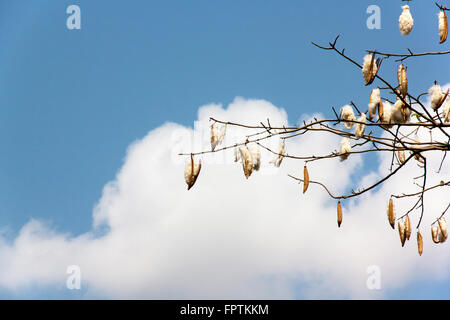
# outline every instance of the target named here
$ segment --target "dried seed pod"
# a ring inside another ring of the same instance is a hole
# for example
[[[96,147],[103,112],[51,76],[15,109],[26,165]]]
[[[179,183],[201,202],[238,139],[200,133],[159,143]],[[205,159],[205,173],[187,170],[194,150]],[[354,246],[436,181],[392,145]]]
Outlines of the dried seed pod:
[[[347,159],[351,150],[350,140],[348,138],[344,138],[341,140],[340,147],[340,160],[343,161]]]
[[[339,228],[342,222],[343,217],[342,213],[342,209],[340,201],[338,201],[337,208],[337,220],[338,226]]]
[[[403,11],[399,18],[399,28],[402,35],[409,35],[412,30],[414,23],[414,21],[410,12],[410,8],[409,5],[405,5],[403,6],[402,7]]]
[[[261,159],[261,155],[260,150],[258,145],[254,144],[252,144],[249,149],[252,158],[253,170],[257,171],[260,169]]]
[[[392,198],[389,199],[387,214],[388,216],[388,220],[392,228],[395,229],[395,212],[394,203]]]
[[[352,122],[347,122],[350,121],[354,121],[356,120],[353,109],[350,105],[346,105],[340,108],[340,117],[343,121],[344,119],[344,125],[346,129],[350,129],[352,128],[354,123]]]
[[[404,104],[401,100],[397,100],[393,106],[392,109],[391,118],[391,122],[395,124],[402,124],[406,122],[405,116],[403,110]]]
[[[356,120],[363,123],[357,123],[355,127],[355,135],[356,139],[357,139],[361,138],[364,134],[365,129],[366,125],[365,126],[366,120],[366,116],[363,112],[360,117]]]
[[[448,236],[447,227],[446,221],[444,217],[438,219],[438,224],[443,237],[444,241],[446,240]],[[441,242],[443,242],[442,240]]]
[[[419,255],[421,256],[423,252],[423,238],[420,232],[418,230],[417,234],[417,238],[418,250]]]
[[[280,167],[280,166],[285,155],[285,144],[284,140],[282,140],[279,147],[278,153],[274,159],[269,162],[269,163],[273,163],[276,167]]]
[[[446,241],[446,239],[440,229],[438,229],[438,238],[440,243],[442,243]]]
[[[253,163],[251,153],[246,145],[245,147],[240,147],[240,156],[242,160],[242,164],[244,172],[246,179],[251,175],[253,168]]]
[[[379,104],[381,101],[380,93],[380,89],[378,88],[376,88],[371,91],[369,102],[369,119],[371,119],[375,117],[377,110],[377,108]]]
[[[188,186],[187,190],[191,190],[190,189],[195,183],[200,172],[201,168],[201,160],[199,160],[198,165],[194,163],[193,155],[191,155],[190,160],[186,162],[184,174],[185,178],[185,180]]]
[[[381,61],[380,59],[375,60],[375,54],[373,53],[371,54],[367,54],[364,58],[363,66],[362,70],[363,76],[365,83],[366,86],[371,84],[375,78],[376,75],[379,69],[379,68]]]
[[[431,107],[433,110],[437,110],[444,102],[446,99],[448,95],[449,91],[447,91],[444,95],[442,92],[441,86],[437,84],[436,84],[431,87],[430,87],[428,91],[429,95],[431,95]]]
[[[409,240],[411,235],[411,223],[410,219],[408,215],[406,215],[405,220],[405,231],[406,239]]]
[[[382,117],[383,119],[384,112],[384,108],[383,103],[380,99],[380,101],[377,106],[378,108],[378,116],[381,122]]]
[[[440,44],[444,43],[447,39],[448,33],[448,23],[446,13],[444,10],[441,10],[439,14],[438,21],[439,19],[439,30],[440,40]]]
[[[405,225],[404,221],[399,221],[398,224],[398,229],[401,243],[402,247],[404,246],[406,239]]]
[[[381,110],[380,118],[380,122],[383,123],[383,127],[387,128],[391,128],[392,126],[391,124],[390,126],[392,114],[392,105],[387,101],[385,101],[382,106],[380,111],[380,106],[379,109],[379,113]]]
[[[304,179],[303,192],[304,194],[307,190],[309,185],[309,175],[306,165],[304,167]]]
[[[401,164],[403,164],[405,161],[405,152],[403,150],[399,150],[398,153],[398,158]]]
[[[438,226],[432,226],[431,230],[432,238],[432,239],[434,243],[438,243],[440,242],[438,236],[439,229]]]
[[[218,145],[222,143],[225,136],[226,130],[226,124],[222,126],[222,127],[220,130],[216,127],[214,123],[211,126],[211,148],[213,152],[214,150],[217,146]]]
[[[238,162],[240,159],[240,153],[239,148],[236,147],[234,150],[234,153],[235,157],[234,162]]]
[[[406,69],[403,64],[400,64],[399,68],[398,66],[397,74],[399,87],[400,93],[403,96],[401,97],[406,97],[407,92],[408,88],[408,84],[407,77]]]

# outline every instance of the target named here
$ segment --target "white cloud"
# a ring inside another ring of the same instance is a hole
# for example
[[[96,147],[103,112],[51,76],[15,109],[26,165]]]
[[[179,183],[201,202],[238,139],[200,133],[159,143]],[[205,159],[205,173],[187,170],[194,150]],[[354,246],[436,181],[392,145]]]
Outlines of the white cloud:
[[[0,287],[18,292],[31,286],[65,286],[67,265],[80,265],[82,274],[82,286],[88,286],[88,297],[102,296],[120,298],[351,298],[382,297],[389,290],[402,287],[418,280],[434,280],[447,277],[450,258],[446,245],[432,245],[429,233],[429,225],[442,209],[446,194],[437,190],[426,195],[426,215],[421,229],[425,243],[423,257],[417,255],[415,232],[405,248],[401,248],[397,232],[389,228],[385,212],[389,194],[411,190],[411,172],[418,169],[412,164],[383,186],[355,200],[344,201],[344,219],[341,228],[337,229],[335,204],[319,186],[311,185],[305,196],[301,194],[301,186],[285,175],[289,173],[301,175],[304,162],[285,159],[278,171],[268,164],[274,155],[262,150],[263,167],[246,181],[240,163],[233,163],[233,150],[202,156],[203,168],[195,185],[188,193],[183,176],[185,158],[177,156],[178,151],[189,152],[209,148],[209,117],[231,121],[257,124],[269,118],[272,125],[288,124],[287,113],[266,101],[238,98],[225,109],[213,104],[200,108],[194,129],[171,123],[164,124],[130,146],[124,163],[115,180],[107,184],[93,214],[93,228],[91,232],[75,237],[53,231],[51,227],[35,220],[29,222],[12,243],[0,238]],[[337,159],[309,164],[310,179],[323,181],[336,193],[348,191],[352,186],[371,182],[390,162],[390,153],[380,158],[379,168],[365,168],[364,157],[352,155],[343,164]],[[285,143],[288,154],[324,154],[339,147],[339,138],[320,134],[290,139]],[[382,271],[381,291],[372,291],[366,287],[367,269],[371,265],[378,265]],[[225,144],[233,143],[247,131],[229,127]],[[409,201],[397,201],[397,209],[406,210]],[[274,137],[267,145],[275,149],[279,141]],[[97,230],[106,226],[108,231],[97,237]],[[447,165],[440,174],[448,177],[450,172]],[[418,216],[415,212],[411,217],[414,225]],[[430,156],[435,165],[441,159]]]

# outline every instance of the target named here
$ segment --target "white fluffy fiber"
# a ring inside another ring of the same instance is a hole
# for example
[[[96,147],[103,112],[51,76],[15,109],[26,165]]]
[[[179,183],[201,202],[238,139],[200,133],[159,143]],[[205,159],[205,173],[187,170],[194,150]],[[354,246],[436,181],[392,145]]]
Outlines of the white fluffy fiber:
[[[350,105],[346,105],[342,107],[341,106],[340,115],[341,119],[346,120],[354,121],[356,120],[353,109]],[[344,122],[344,127],[345,125],[346,129],[351,129],[353,126],[353,122]]]
[[[259,170],[261,162],[261,155],[259,146],[255,144],[252,144],[249,148],[250,153],[252,158],[253,169],[257,171]]]
[[[380,89],[378,88],[374,88],[376,89],[373,89],[370,96],[369,107],[369,119],[370,119],[374,118],[377,112],[377,109],[378,105],[381,101],[380,93]]]
[[[277,156],[271,161],[269,162],[272,163],[277,167],[281,167],[280,166],[284,157],[285,151],[285,143],[283,139],[280,144]]]
[[[440,85],[436,84],[429,88],[428,92],[431,96],[431,107],[433,110],[437,110],[439,108],[441,101],[443,97],[442,89],[441,89]]]
[[[211,127],[211,148],[213,152],[216,147],[216,146],[222,143],[225,136],[226,130],[227,125],[226,124],[222,126],[220,130],[213,124]]]
[[[344,138],[341,140],[340,147],[340,155],[341,161],[343,161],[347,159],[351,150],[350,140],[348,138]]]
[[[356,120],[365,124],[359,123],[357,123],[355,127],[355,135],[357,139],[361,138],[364,134],[365,129],[366,125],[365,126],[366,120],[366,116],[363,112],[360,117]]]
[[[402,6],[403,10],[399,18],[399,27],[401,34],[406,35],[408,35],[412,30],[414,23],[414,21],[410,12],[410,9],[408,5]]]
[[[410,113],[410,109],[408,108],[403,108],[404,104],[399,98],[394,105],[393,104],[391,115],[391,123],[398,124],[402,124],[408,121],[409,119]]]
[[[387,101],[386,100],[383,104],[383,112],[382,116],[380,120],[383,123],[387,123],[387,124],[391,122],[392,110],[392,105]]]

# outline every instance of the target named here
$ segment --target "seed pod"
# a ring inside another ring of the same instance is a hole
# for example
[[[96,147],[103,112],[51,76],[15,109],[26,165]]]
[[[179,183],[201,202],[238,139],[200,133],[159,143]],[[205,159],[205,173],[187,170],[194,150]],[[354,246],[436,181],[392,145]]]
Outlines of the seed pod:
[[[221,144],[225,136],[226,130],[226,124],[222,126],[223,127],[219,130],[216,126],[215,128],[214,122],[211,126],[211,148],[213,152],[217,145]]]
[[[261,155],[260,150],[258,145],[254,144],[252,144],[249,149],[251,155],[253,167],[253,170],[257,171],[260,169],[261,159]]]
[[[277,167],[281,167],[280,166],[285,155],[285,144],[284,140],[282,140],[279,147],[278,153],[274,159],[269,162],[272,163]]]
[[[185,170],[184,174],[185,176],[185,180],[188,186],[187,190],[191,190],[190,189],[195,183],[200,172],[201,168],[201,160],[199,160],[198,165],[194,163],[193,155],[191,155],[190,159],[191,160],[186,162]]]
[[[350,140],[348,138],[344,138],[341,140],[340,147],[340,160],[343,161],[347,159],[351,150]]]
[[[442,243],[446,241],[446,239],[440,229],[438,229],[438,238],[440,243]]]
[[[432,238],[433,242],[435,243],[439,243],[438,233],[439,229],[438,226],[434,226],[431,228]]]
[[[342,222],[343,217],[342,213],[342,209],[340,201],[338,201],[337,208],[337,220],[338,226],[339,228]]]
[[[306,165],[304,167],[304,179],[303,192],[304,194],[307,190],[309,185],[309,175]]]
[[[376,88],[371,91],[369,102],[369,119],[371,119],[375,117],[377,110],[377,108],[379,104],[381,101],[380,93],[380,89],[378,88]]]
[[[436,111],[443,104],[447,97],[449,93],[448,89],[444,95],[442,91],[440,84],[436,84],[431,87],[430,87],[428,91],[429,95],[431,95],[431,108]]]
[[[406,239],[408,240],[410,239],[411,231],[412,231],[411,228],[411,222],[409,216],[410,215],[406,215],[405,220],[405,229]]]
[[[403,164],[405,161],[405,152],[403,150],[399,150],[398,153],[398,158],[401,164]]]
[[[364,134],[365,129],[366,125],[365,126],[366,121],[366,117],[365,113],[362,113],[360,117],[356,120],[362,123],[357,123],[355,127],[355,135],[356,139],[357,139],[361,138]]]
[[[340,108],[340,118],[344,120],[354,121],[356,120],[353,109],[350,105],[346,105]],[[354,123],[352,122],[344,121],[344,125],[346,129],[350,129],[352,128]]]
[[[406,97],[407,92],[408,88],[408,84],[407,77],[406,69],[402,63],[398,68],[397,73],[399,87],[400,93],[403,96],[401,97]]]
[[[378,111],[378,116],[380,120],[382,119],[384,112],[383,101],[382,103],[381,99],[377,106],[378,108],[377,107]]]
[[[395,229],[395,210],[393,200],[391,197],[389,200],[387,214],[388,212],[388,220],[392,228]]]
[[[410,7],[407,5],[403,5],[405,6],[402,6],[403,11],[399,18],[399,28],[402,35],[408,35],[412,30],[414,23],[414,21],[410,12]]]
[[[423,239],[421,234],[418,230],[417,234],[417,238],[418,250],[419,255],[421,256],[423,251]]]
[[[371,84],[375,78],[376,75],[379,69],[381,63],[380,59],[375,60],[375,54],[373,53],[371,54],[367,54],[364,58],[363,66],[362,70],[363,76],[365,83],[366,86]]]
[[[238,162],[240,159],[240,152],[238,148],[237,147],[234,149],[234,153],[235,157],[234,162]]]
[[[399,221],[398,224],[398,229],[401,243],[402,247],[404,246],[406,239],[406,230],[404,221]]]
[[[251,153],[247,147],[248,146],[244,146],[239,149],[240,151],[240,155],[242,160],[242,164],[244,172],[246,179],[251,175],[253,168],[253,163]]]
[[[441,10],[439,14],[439,26],[440,44],[441,44],[445,42],[447,38],[448,32],[448,23],[446,13],[444,10]]]
[[[443,237],[444,241],[440,241],[443,242],[447,239],[448,236],[447,227],[446,221],[444,217],[443,217],[438,220],[438,224]]]

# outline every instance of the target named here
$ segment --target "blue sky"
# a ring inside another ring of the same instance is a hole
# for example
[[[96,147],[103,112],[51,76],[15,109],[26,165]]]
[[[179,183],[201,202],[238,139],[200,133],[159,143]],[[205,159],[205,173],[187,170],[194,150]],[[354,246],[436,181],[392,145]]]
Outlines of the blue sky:
[[[414,51],[433,51],[441,49],[437,41],[436,8],[425,1],[413,1],[411,5],[415,23],[414,31],[409,37],[400,37],[397,22],[402,1],[233,1],[151,1],[137,0],[129,1],[1,0],[0,5],[0,111],[0,142],[2,153],[0,160],[0,227],[5,229],[7,238],[14,238],[20,229],[31,218],[39,218],[49,222],[56,230],[79,235],[91,229],[93,207],[100,198],[103,186],[114,177],[121,167],[128,145],[169,120],[189,127],[197,117],[198,106],[214,102],[228,104],[237,96],[264,99],[287,111],[290,122],[294,123],[305,113],[321,112],[329,115],[331,106],[339,107],[351,100],[365,107],[370,89],[362,85],[361,72],[332,53],[322,51],[310,45],[311,40],[324,44],[341,34],[339,46],[344,46],[348,54],[361,62],[365,49],[391,50],[397,52],[410,48]],[[417,59],[408,72],[413,92],[428,87],[432,81],[449,82],[448,74],[434,72],[448,65],[447,56],[434,59]],[[73,3],[81,7],[82,30],[67,30],[66,25],[66,7]],[[369,30],[366,26],[366,9],[372,3],[381,7],[381,30]],[[438,297],[439,293],[429,292]]]

